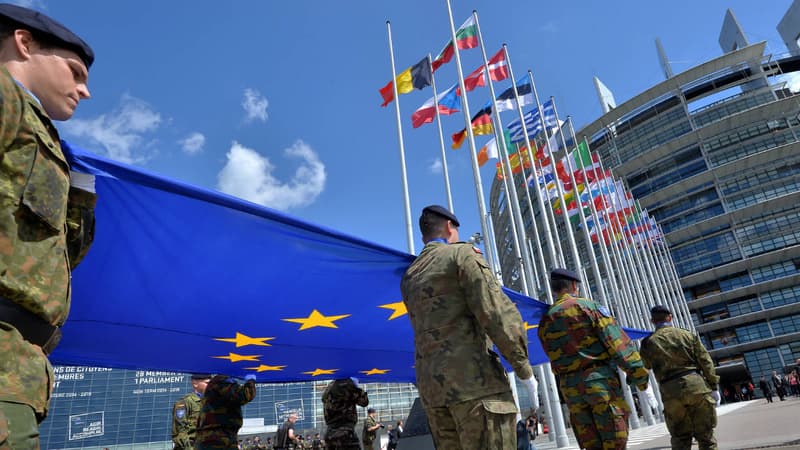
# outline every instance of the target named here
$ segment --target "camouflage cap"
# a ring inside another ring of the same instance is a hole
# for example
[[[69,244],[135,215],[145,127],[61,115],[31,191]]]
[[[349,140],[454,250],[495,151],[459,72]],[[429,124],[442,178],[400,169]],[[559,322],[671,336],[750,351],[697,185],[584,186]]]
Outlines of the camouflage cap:
[[[92,65],[94,58],[94,53],[90,46],[73,32],[60,23],[38,11],[2,2],[0,6],[0,17],[19,25],[20,29],[25,29],[31,32],[34,36],[50,44],[73,51],[77,54],[88,68]]]
[[[551,280],[557,280],[557,279],[574,281],[581,282],[580,277],[574,272],[566,269],[560,268],[556,268],[551,271]]]
[[[650,309],[651,316],[660,315],[670,315],[672,314],[670,310],[664,306],[662,305],[655,305]]]
[[[428,213],[432,213],[443,217],[451,221],[456,227],[461,226],[456,216],[451,212],[447,209],[442,206],[438,205],[430,205],[422,209],[422,214]]]

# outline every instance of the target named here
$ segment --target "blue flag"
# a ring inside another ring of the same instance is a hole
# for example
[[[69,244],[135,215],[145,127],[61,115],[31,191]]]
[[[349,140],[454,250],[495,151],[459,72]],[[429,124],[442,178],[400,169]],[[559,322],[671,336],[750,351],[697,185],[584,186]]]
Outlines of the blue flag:
[[[74,170],[97,175],[96,239],[87,257],[74,272],[71,310],[62,341],[50,359],[56,364],[228,374],[233,376],[256,375],[259,382],[289,382],[354,376],[366,382],[414,382],[414,350],[412,330],[399,292],[400,279],[414,256],[290,217],[234,197],[171,180],[62,144]],[[507,290],[530,326],[537,324],[547,305]],[[547,360],[531,327],[531,360],[534,364]]]

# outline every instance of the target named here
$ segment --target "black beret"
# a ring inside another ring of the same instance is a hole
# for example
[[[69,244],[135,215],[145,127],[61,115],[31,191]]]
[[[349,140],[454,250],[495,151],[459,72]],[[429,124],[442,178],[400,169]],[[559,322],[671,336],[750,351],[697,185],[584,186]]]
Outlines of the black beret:
[[[49,17],[37,11],[30,9],[6,3],[0,4],[0,16],[13,22],[19,24],[20,28],[30,30],[35,36],[40,36],[47,43],[55,45],[75,52],[81,59],[88,69],[94,61],[94,52],[87,43],[63,25]]]
[[[209,379],[213,377],[213,374],[201,373],[195,373],[191,375],[191,379],[194,380],[202,380]]]
[[[368,414],[376,412],[377,411],[373,408],[368,408],[367,412]]]
[[[565,269],[560,268],[556,268],[551,271],[551,280],[562,279],[569,280],[578,282],[582,282],[580,278],[575,272]]]
[[[659,314],[670,315],[672,314],[670,310],[664,306],[662,305],[656,305],[651,308],[650,312],[652,317],[653,316]]]
[[[451,212],[447,209],[442,206],[438,205],[431,205],[426,207],[422,211],[424,215],[427,212],[435,214],[443,217],[451,221],[456,227],[461,226],[456,216]]]

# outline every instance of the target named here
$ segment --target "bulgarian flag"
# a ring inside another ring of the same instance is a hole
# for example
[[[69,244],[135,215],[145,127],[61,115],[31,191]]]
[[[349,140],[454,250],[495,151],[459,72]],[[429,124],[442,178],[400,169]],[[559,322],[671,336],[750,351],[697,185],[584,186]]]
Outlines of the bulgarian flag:
[[[478,47],[477,30],[477,25],[472,14],[467,19],[456,32],[456,44],[459,49],[468,49]],[[455,52],[452,39],[450,40],[432,61],[432,69],[434,72],[441,66],[451,60]]]

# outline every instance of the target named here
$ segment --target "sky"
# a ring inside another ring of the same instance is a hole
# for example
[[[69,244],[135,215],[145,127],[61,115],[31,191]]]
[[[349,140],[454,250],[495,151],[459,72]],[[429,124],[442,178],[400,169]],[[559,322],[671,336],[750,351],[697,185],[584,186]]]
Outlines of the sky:
[[[394,103],[383,109],[378,89],[392,79],[386,21],[390,21],[397,73],[414,64],[429,53],[435,56],[451,37],[446,0],[369,1],[175,0],[15,0],[19,4],[41,10],[71,28],[92,46],[97,57],[90,71],[89,86],[93,98],[81,103],[71,121],[56,123],[63,139],[83,148],[169,178],[234,195],[315,224],[407,252],[406,223]],[[516,78],[531,69],[540,97],[554,96],[560,116],[572,116],[577,129],[602,115],[592,80],[595,75],[609,87],[620,104],[664,79],[653,40],[659,37],[676,74],[722,54],[717,40],[727,7],[732,9],[751,43],[767,40],[767,51],[777,55],[788,52],[775,28],[792,2],[788,0],[727,0],[648,2],[628,0],[557,2],[494,0],[451,0],[456,28],[476,9],[487,53],[490,57],[506,42]],[[423,206],[446,203],[440,145],[435,122],[413,130],[409,116],[432,95],[430,88],[399,96],[415,252],[423,247],[415,224]],[[481,230],[468,146],[446,152],[455,212],[460,218],[462,239]],[[435,72],[439,93],[457,81],[455,59]],[[460,52],[465,75],[483,63],[480,48]],[[444,139],[465,127],[461,113],[443,117]],[[471,112],[491,98],[487,87],[468,93]],[[486,205],[494,172],[493,161],[480,169]],[[497,94],[509,86],[508,79],[495,85]],[[501,114],[504,124],[514,119],[511,112]],[[479,148],[489,137],[478,136],[475,143]]]

